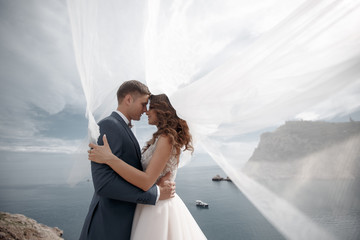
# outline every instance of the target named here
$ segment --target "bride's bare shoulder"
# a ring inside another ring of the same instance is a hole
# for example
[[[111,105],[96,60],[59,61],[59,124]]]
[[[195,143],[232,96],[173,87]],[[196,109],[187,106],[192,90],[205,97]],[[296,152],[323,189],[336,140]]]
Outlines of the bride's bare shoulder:
[[[160,147],[170,147],[170,149],[172,145],[171,142],[171,138],[168,136],[164,134],[160,135],[157,141],[157,146]]]

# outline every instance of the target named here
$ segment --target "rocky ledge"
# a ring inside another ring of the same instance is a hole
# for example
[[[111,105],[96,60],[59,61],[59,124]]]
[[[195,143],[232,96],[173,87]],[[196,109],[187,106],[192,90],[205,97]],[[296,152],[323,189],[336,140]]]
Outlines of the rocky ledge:
[[[2,212],[0,212],[0,239],[13,240],[18,240],[22,239],[27,240],[64,240],[60,237],[63,235],[63,231],[56,227],[49,227],[23,215],[19,214],[13,214]]]

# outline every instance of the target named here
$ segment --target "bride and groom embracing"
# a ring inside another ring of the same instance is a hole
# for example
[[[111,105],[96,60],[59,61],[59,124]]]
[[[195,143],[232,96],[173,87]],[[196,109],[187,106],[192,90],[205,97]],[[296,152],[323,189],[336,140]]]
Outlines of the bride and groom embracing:
[[[97,240],[154,239],[159,240],[164,239],[207,239],[201,230],[181,199],[175,192],[175,178],[181,150],[193,150],[191,136],[186,121],[178,117],[166,94],[152,95],[145,84],[135,80],[123,82],[117,92],[118,108],[109,116],[98,123],[100,130],[99,145],[90,144],[89,157],[91,164],[92,177],[95,190],[91,204],[81,232],[80,240]],[[158,128],[141,152],[138,142],[130,128],[131,120],[138,120],[145,111],[148,117],[148,123]],[[147,111],[147,104],[150,99],[149,109]]]

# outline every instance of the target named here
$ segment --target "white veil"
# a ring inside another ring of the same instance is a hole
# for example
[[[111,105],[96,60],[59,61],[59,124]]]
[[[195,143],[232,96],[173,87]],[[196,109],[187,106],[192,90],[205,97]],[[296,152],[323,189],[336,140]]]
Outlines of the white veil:
[[[188,121],[197,146],[202,146],[230,177],[239,188],[280,232],[289,239],[332,239],[330,235],[292,205],[242,173],[241,169],[251,155],[256,143],[244,142],[242,136],[274,127],[293,119],[324,119],[358,110],[360,106],[360,23],[360,6],[358,1],[352,0],[291,0],[257,0],[197,1],[189,0],[161,1],[77,0],[68,2],[69,12],[74,41],[76,59],[87,103],[87,116],[89,120],[89,135],[93,141],[99,135],[96,122],[116,108],[115,91],[124,80],[135,79],[145,82],[153,93],[166,93],[180,116]]]

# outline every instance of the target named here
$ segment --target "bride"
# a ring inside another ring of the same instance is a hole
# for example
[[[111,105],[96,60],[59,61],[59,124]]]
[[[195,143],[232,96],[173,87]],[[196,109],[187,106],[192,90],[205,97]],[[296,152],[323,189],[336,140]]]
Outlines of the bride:
[[[170,172],[170,180],[174,181],[176,176],[180,155],[181,149],[185,150],[193,151],[192,140],[186,121],[178,117],[168,98],[165,94],[151,95],[149,109],[146,113],[148,117],[148,123],[157,126],[157,130],[144,148],[141,161],[144,171],[140,171],[113,155],[107,141],[106,136],[104,136],[104,145],[100,146],[93,144],[88,144],[92,149],[89,153],[89,160],[99,163],[107,164],[122,177],[130,183],[146,191],[163,176]],[[171,240],[178,239],[207,239],[187,208],[179,196],[175,193],[175,197],[165,200],[160,200],[155,206],[139,204],[137,205],[132,226],[131,239],[167,239]]]

